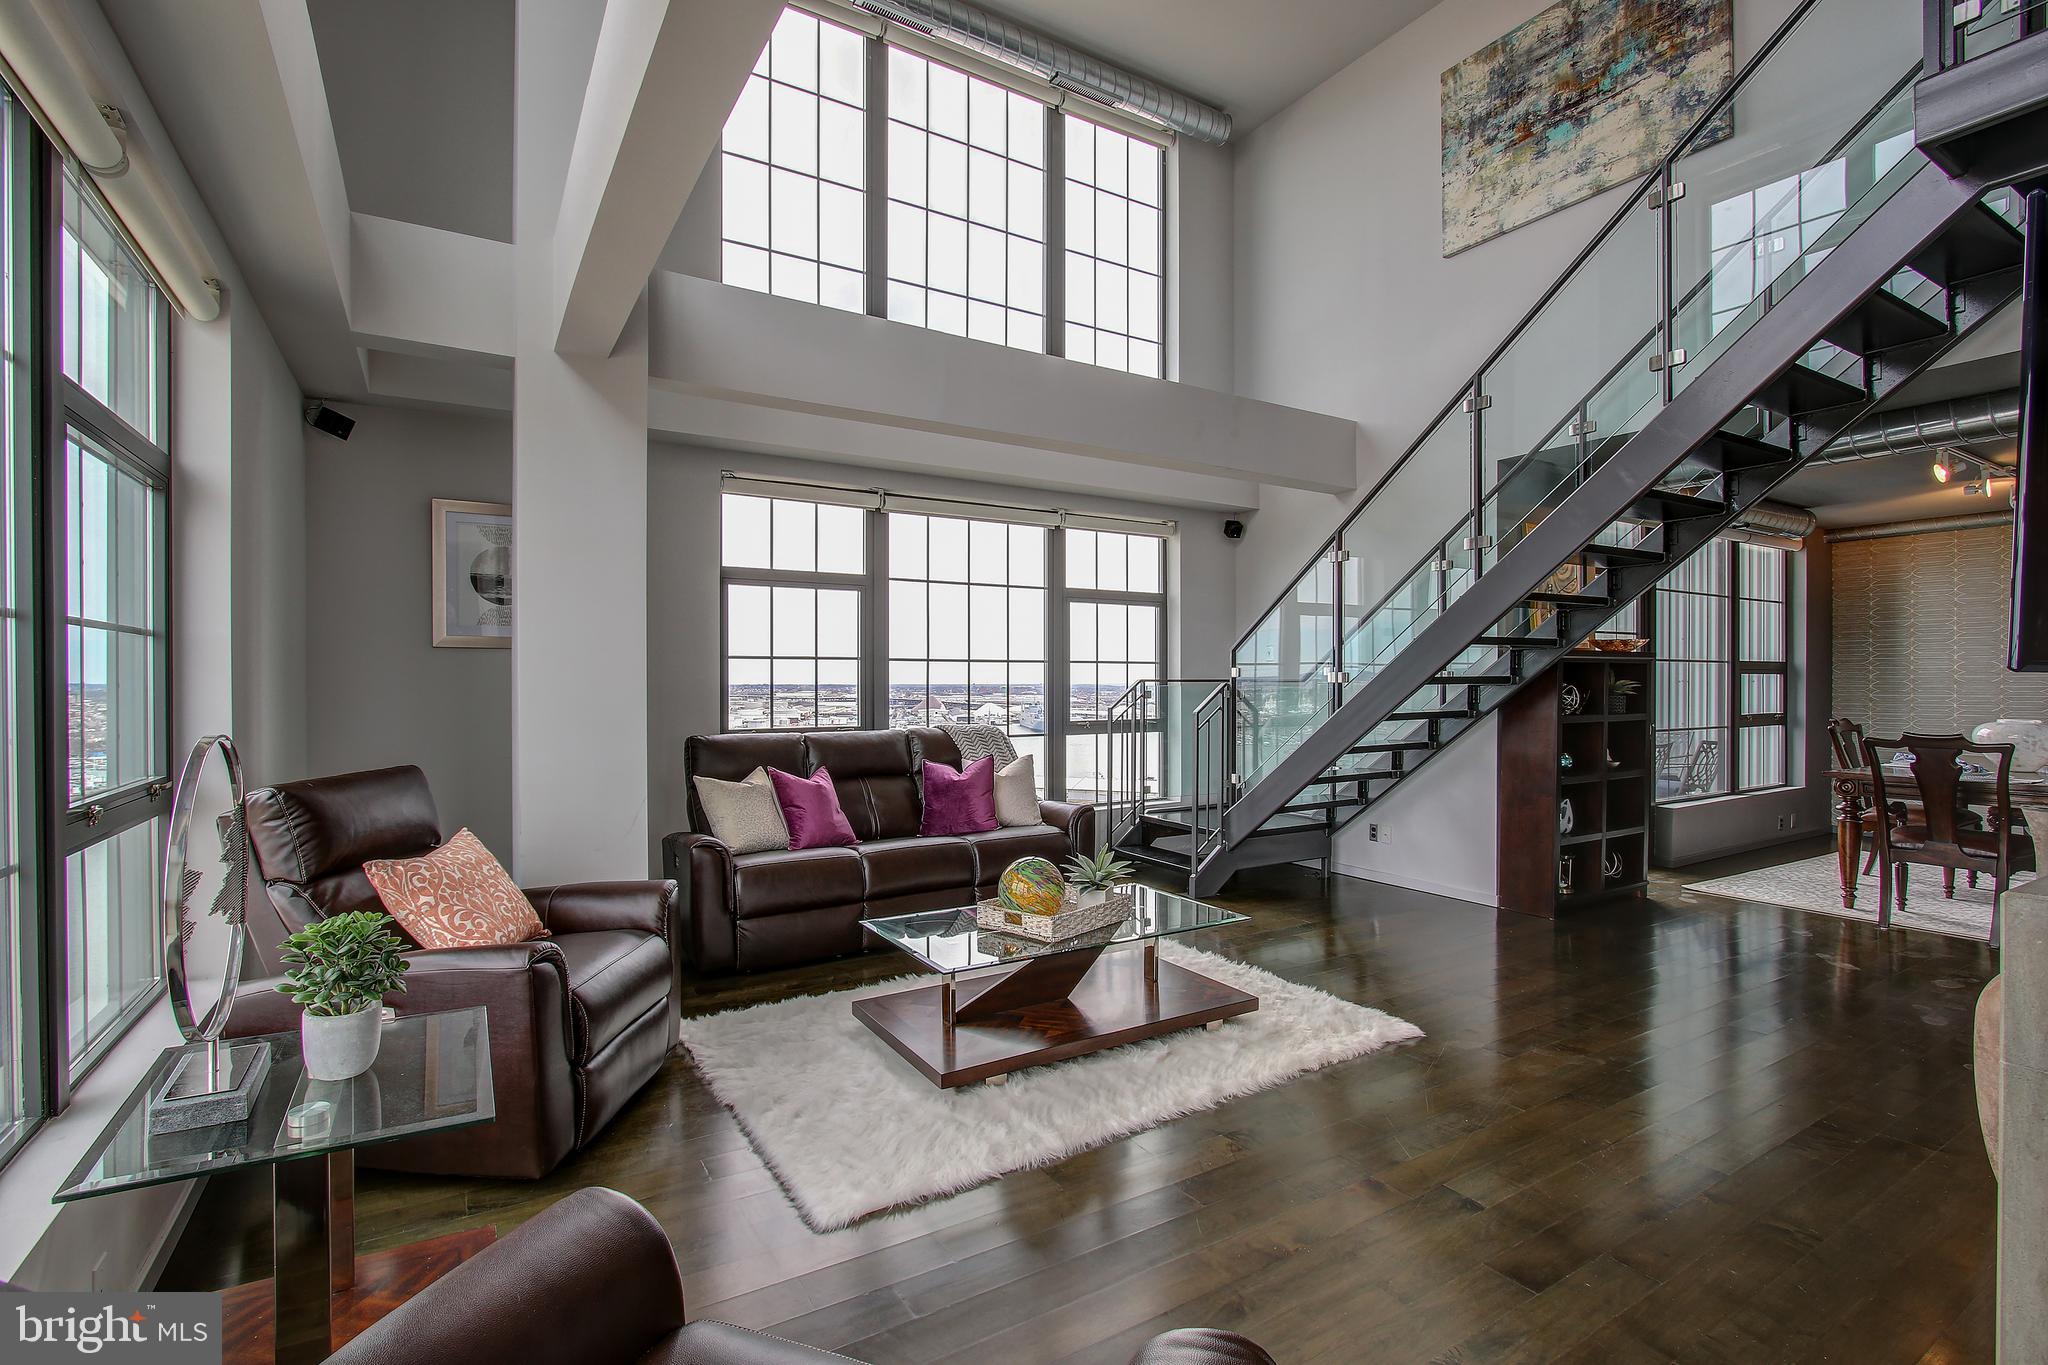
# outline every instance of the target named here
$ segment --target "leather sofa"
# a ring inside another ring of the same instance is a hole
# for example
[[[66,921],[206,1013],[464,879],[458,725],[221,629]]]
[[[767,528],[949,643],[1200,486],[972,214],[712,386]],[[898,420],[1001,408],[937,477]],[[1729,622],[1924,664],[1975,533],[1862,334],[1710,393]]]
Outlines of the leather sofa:
[[[960,906],[993,894],[1000,875],[1015,859],[1035,854],[1059,862],[1094,849],[1094,807],[1043,800],[1039,807],[1042,823],[956,837],[920,838],[922,764],[927,761],[960,767],[961,755],[953,740],[938,728],[814,733],[762,732],[691,736],[685,745],[685,777],[692,830],[664,839],[664,872],[679,884],[682,949],[693,970],[708,974],[770,970],[855,954],[866,948],[861,919]],[[844,812],[860,843],[851,847],[735,854],[711,834],[694,778],[740,781],[761,765],[805,776],[829,767]]]
[[[799,1365],[852,1359],[717,1321],[686,1323],[681,1277],[668,1239],[653,1215],[629,1198],[609,1189],[586,1186],[554,1204],[501,1240],[432,1283],[333,1353],[328,1365],[464,1365],[528,1360],[555,1365]],[[1275,1365],[1271,1355],[1241,1335],[1213,1329],[1181,1329],[1158,1336],[1141,1348],[1132,1365]]]
[[[528,889],[525,893],[551,936],[514,945],[438,950],[411,949],[406,990],[385,999],[401,1015],[480,1005],[487,1008],[497,1119],[492,1125],[364,1148],[358,1155],[364,1165],[417,1172],[521,1178],[539,1178],[593,1138],[660,1068],[679,1035],[680,1002],[674,883],[664,881],[622,881]],[[441,843],[437,811],[423,771],[407,766],[283,784],[249,793],[244,802],[248,833],[270,902],[289,933],[331,913],[383,908],[361,867],[371,859],[418,856]],[[228,1022],[231,1035],[246,1036],[296,1029],[299,1008],[274,989],[274,980],[244,982]]]

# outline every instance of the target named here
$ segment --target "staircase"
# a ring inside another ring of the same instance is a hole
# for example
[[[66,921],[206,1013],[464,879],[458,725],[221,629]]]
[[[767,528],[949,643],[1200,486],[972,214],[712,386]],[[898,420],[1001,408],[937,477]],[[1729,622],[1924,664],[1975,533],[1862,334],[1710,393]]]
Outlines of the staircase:
[[[1332,837],[1769,494],[1771,488],[2019,293],[2022,242],[2015,194],[1994,193],[2017,176],[2010,146],[1977,166],[1950,143],[1937,164],[1915,137],[1915,87],[1963,76],[1947,0],[1931,0],[1927,25],[1896,0],[1806,0],[1313,557],[1235,648],[1230,678],[1137,683],[1110,710],[1107,838],[1122,854],[1187,874],[1193,894],[1213,894],[1241,867],[1329,858]]]

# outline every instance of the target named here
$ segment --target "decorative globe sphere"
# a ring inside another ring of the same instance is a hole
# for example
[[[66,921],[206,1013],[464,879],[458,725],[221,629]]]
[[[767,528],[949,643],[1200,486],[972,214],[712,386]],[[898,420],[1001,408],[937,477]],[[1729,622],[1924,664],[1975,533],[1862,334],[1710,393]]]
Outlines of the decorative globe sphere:
[[[1058,868],[1049,860],[1041,857],[1025,857],[1011,864],[1002,875],[998,889],[998,900],[1008,909],[1021,913],[1036,915],[1053,915],[1061,909],[1064,895],[1064,881]]]

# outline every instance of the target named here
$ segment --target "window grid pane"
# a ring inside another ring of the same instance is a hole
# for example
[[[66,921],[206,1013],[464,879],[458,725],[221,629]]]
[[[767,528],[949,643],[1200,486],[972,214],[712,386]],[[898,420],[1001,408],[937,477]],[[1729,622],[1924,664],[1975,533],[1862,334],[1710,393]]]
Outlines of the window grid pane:
[[[730,284],[856,312],[865,308],[865,40],[856,32],[786,8],[726,124],[723,143],[723,280]]]
[[[1036,100],[901,49],[889,49],[890,94],[888,138],[888,315],[894,320],[1032,351],[1045,350],[1045,107]]]
[[[70,854],[65,861],[68,990],[67,1011],[69,1053],[74,1065],[110,1036],[130,1008],[155,990],[162,974],[162,948],[156,909],[156,854],[162,843],[161,818],[146,821]]]
[[[1163,151],[1152,144],[1069,114],[1062,115],[1066,155],[1063,201],[1066,235],[1066,353],[1069,358],[1152,377],[1161,376],[1163,329],[1162,203]]]
[[[16,571],[29,549],[30,474],[34,465],[30,433],[26,267],[17,250],[27,242],[29,167],[20,155],[27,121],[4,86],[0,86],[0,225],[0,262],[4,262],[4,291],[0,291],[0,1153],[11,1149],[36,1112],[32,1080],[42,1068],[37,1026],[29,1019],[22,981],[27,965],[23,932],[26,918],[37,910],[33,884],[22,866],[23,849],[35,846],[35,802],[23,807],[21,793],[34,790],[33,748],[20,737],[33,734],[34,674],[22,672],[23,659],[32,659],[31,596],[22,591],[24,576]]]
[[[1163,584],[1165,541],[1155,536],[1074,529],[1064,532],[1065,583],[1069,587],[1066,788],[1069,798],[1102,800],[1107,796],[1108,754],[1107,718],[1112,705],[1135,683],[1160,677],[1165,603]],[[1147,737],[1151,774],[1160,774],[1158,737]]]
[[[1789,552],[1780,548],[1715,540],[1700,549],[1659,586],[1656,597],[1656,669],[1657,800],[1667,802],[1782,785],[1790,781],[1790,732],[1782,720],[1790,703],[1786,671],[1791,617]]]
[[[1043,585],[1049,532],[1043,527],[892,512],[888,522],[890,541],[890,625],[888,723],[891,728],[973,723],[998,725],[1011,737],[1036,739],[1047,733],[1047,592]]]
[[[61,343],[64,374],[156,445],[167,445],[162,340],[167,304],[126,248],[125,242],[94,199],[67,172],[63,181],[60,243]]]
[[[161,490],[147,483],[74,431],[66,442],[69,494],[67,534],[70,568],[66,625],[70,801],[75,806],[165,775],[165,739],[160,732],[166,643],[157,618],[155,570],[162,536],[163,499]]]

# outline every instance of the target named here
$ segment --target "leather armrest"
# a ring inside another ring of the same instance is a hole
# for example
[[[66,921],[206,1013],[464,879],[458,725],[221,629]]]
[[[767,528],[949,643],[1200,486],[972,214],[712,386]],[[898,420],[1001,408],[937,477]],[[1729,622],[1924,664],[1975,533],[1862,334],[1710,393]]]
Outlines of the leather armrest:
[[[418,1014],[482,1004],[490,1008],[494,1020],[501,1010],[530,1011],[532,997],[527,976],[537,965],[546,964],[566,976],[566,963],[559,948],[543,939],[527,943],[489,947],[410,951],[406,955],[411,964],[405,976],[406,990],[389,992],[383,1001],[401,1014]],[[229,1036],[244,1037],[297,1029],[301,1007],[276,989],[281,977],[269,977],[241,982],[226,1031]]]
[[[727,844],[709,835],[690,832],[671,833],[663,841],[664,872],[678,885],[677,915],[680,922],[679,937],[685,958],[697,971],[711,973],[731,972],[736,966],[737,936],[733,856]]]
[[[629,929],[667,938],[678,886],[672,881],[621,881],[588,883],[528,889],[525,893],[540,919],[553,934]]]
[[[1043,821],[1066,834],[1075,854],[1080,857],[1094,853],[1094,806],[1086,803],[1070,803],[1045,800],[1039,803],[1040,816]]]
[[[554,1203],[489,1248],[422,1289],[332,1355],[329,1365],[442,1365],[455,1361],[635,1361],[684,1324],[681,1277],[668,1239],[652,1215],[624,1195],[601,1187],[586,1187]]]

